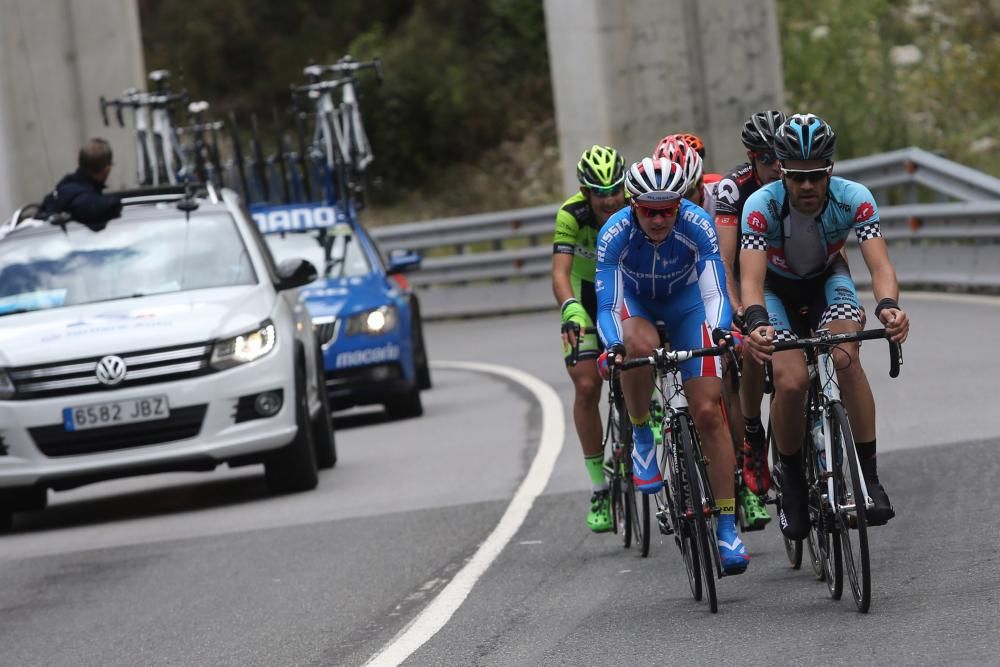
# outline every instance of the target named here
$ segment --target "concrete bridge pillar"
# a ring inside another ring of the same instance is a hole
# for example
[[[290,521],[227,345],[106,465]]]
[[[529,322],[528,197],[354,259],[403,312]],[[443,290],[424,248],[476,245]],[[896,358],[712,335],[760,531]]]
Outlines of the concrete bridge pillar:
[[[576,188],[575,165],[582,151],[595,143],[619,147],[628,162],[650,154],[660,138],[668,133],[690,131],[701,136],[707,146],[706,167],[712,171],[724,171],[746,158],[738,136],[741,126],[751,113],[766,108],[783,108],[783,88],[775,2],[771,0],[633,0],[604,3],[598,0],[543,0],[564,184],[567,192]]]
[[[132,132],[129,128],[104,127],[99,110],[99,96],[115,97],[128,87],[145,87],[144,64],[136,0],[0,0],[0,193],[0,219],[5,219],[20,205],[40,199],[66,173],[75,170],[78,147],[90,136],[103,136],[112,143],[115,164],[108,186],[119,187],[134,180],[135,163]]]

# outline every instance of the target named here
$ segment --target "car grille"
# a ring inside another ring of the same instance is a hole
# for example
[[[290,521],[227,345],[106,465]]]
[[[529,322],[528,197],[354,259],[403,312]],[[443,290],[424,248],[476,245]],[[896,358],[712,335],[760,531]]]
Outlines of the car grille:
[[[29,432],[39,450],[47,457],[69,456],[117,450],[164,443],[196,437],[200,432],[207,409],[205,404],[173,409],[169,418],[160,420],[71,432],[66,431],[63,424],[29,428]]]
[[[322,317],[313,319],[314,329],[321,344],[325,349],[337,339],[339,332],[341,320],[335,317]]]
[[[78,394],[96,391],[104,391],[146,384],[169,381],[205,374],[212,372],[209,362],[212,346],[207,343],[202,343],[132,352],[120,355],[127,369],[124,379],[116,385],[111,386],[100,383],[96,374],[97,364],[103,356],[56,363],[10,369],[9,374],[15,386],[14,400],[21,400]]]

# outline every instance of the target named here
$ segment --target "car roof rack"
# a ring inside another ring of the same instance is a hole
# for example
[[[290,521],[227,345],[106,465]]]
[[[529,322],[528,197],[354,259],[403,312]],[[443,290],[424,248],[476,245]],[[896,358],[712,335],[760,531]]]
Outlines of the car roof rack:
[[[145,204],[177,202],[184,199],[192,199],[192,185],[194,189],[194,196],[207,196],[211,203],[220,203],[218,192],[212,183],[197,184],[185,184],[136,188],[111,192],[107,193],[119,196],[123,206],[141,205]]]

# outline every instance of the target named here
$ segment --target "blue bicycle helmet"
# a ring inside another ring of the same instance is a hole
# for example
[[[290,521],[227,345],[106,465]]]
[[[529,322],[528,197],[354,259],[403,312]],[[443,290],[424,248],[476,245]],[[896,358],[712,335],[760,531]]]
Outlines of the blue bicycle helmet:
[[[774,150],[779,160],[832,160],[835,148],[836,136],[830,125],[817,116],[808,113],[791,115],[774,133]]]

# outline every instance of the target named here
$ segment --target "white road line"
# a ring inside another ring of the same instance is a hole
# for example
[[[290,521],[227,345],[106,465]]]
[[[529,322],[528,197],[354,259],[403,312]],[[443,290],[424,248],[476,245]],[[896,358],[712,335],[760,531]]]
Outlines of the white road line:
[[[537,453],[524,479],[496,527],[466,564],[417,617],[365,664],[372,667],[393,666],[399,665],[437,633],[446,624],[468,596],[475,584],[514,536],[522,524],[538,495],[542,493],[550,477],[564,440],[565,432],[563,409],[561,401],[553,388],[530,374],[508,367],[490,364],[467,362],[436,362],[432,364],[435,369],[472,371],[500,376],[521,384],[533,394],[542,408],[541,436]]]

